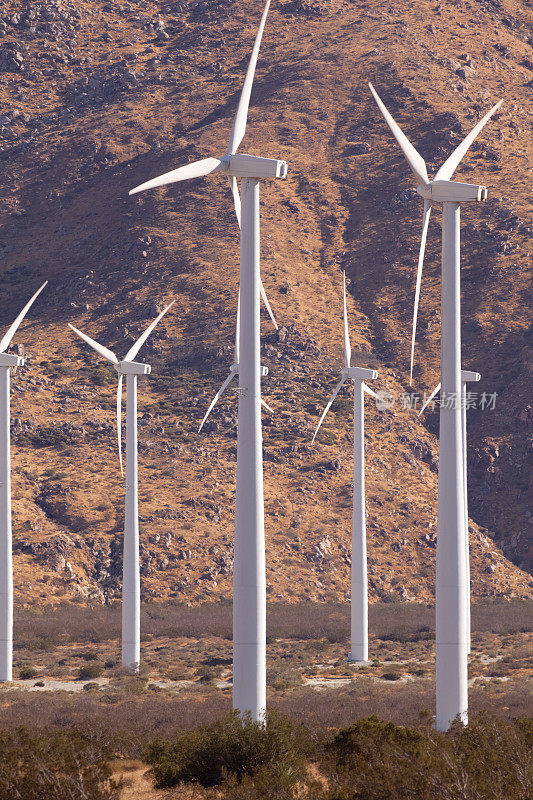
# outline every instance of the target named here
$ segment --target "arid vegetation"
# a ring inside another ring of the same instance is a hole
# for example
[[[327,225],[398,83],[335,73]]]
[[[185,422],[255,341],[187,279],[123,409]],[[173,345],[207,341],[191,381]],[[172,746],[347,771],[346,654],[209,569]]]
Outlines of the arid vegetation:
[[[0,797],[11,800],[119,800],[118,787],[110,780],[111,772],[109,761],[113,753],[111,742],[95,736],[90,731],[82,732],[70,726],[65,730],[32,730],[22,727],[0,731]]]
[[[473,651],[469,662],[471,727],[467,733],[457,730],[441,738],[430,727],[434,705],[434,608],[423,604],[375,604],[370,607],[370,663],[359,667],[348,663],[348,607],[336,604],[270,604],[268,611],[267,669],[269,722],[265,733],[248,723],[242,729],[231,714],[232,662],[231,604],[223,603],[188,607],[179,603],[142,606],[142,670],[137,676],[120,667],[120,607],[64,605],[47,612],[21,610],[16,616],[15,684],[0,689],[0,723],[10,764],[16,751],[23,774],[36,772],[27,741],[45,763],[37,775],[53,775],[58,787],[73,785],[72,800],[84,800],[80,785],[90,800],[109,800],[118,792],[107,780],[109,763],[116,782],[123,778],[123,797],[167,800],[287,800],[399,800],[410,796],[430,799],[439,781],[444,800],[509,800],[503,791],[498,795],[506,753],[511,757],[508,777],[518,800],[527,797],[523,788],[531,780],[526,755],[527,725],[514,721],[533,714],[530,685],[533,663],[531,656],[531,601],[516,601],[473,605]],[[27,795],[32,800],[56,800],[44,777],[44,794]],[[507,737],[501,749],[492,747],[495,737]],[[64,750],[66,740],[78,752]],[[51,763],[51,752],[64,753]],[[490,789],[487,795],[481,763]],[[421,793],[413,794],[416,779]]]
[[[148,780],[154,783],[154,798],[203,798],[213,800],[387,800],[434,800],[435,796],[446,800],[530,800],[533,783],[533,726],[531,718],[504,720],[489,714],[474,715],[467,729],[457,724],[446,734],[436,733],[425,718],[412,725],[398,725],[369,715],[340,730],[305,724],[272,710],[264,727],[232,714],[220,715],[210,723],[176,731],[168,738],[146,734],[140,742]],[[128,759],[136,758],[139,745],[118,728],[113,736],[106,736],[93,725],[84,732],[72,727],[31,732],[19,727],[0,734],[0,796],[21,800],[119,800],[121,786],[129,786],[127,777],[120,785],[110,779],[112,763],[116,774],[127,775]],[[123,765],[111,758],[122,751]]]

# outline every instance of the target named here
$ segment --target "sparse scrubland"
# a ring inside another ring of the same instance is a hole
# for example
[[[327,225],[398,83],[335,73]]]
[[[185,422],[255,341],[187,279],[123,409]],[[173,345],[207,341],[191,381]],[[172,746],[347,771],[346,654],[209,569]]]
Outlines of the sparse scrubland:
[[[26,740],[62,742],[65,735],[79,748],[77,781],[93,781],[97,800],[122,794],[129,800],[141,786],[151,799],[284,800],[291,797],[313,800],[434,800],[525,800],[531,790],[531,766],[527,753],[533,709],[530,687],[533,664],[531,653],[532,602],[517,600],[473,605],[473,651],[469,661],[471,724],[466,732],[458,728],[445,736],[434,732],[431,725],[434,706],[434,609],[424,604],[375,604],[370,607],[370,664],[361,666],[348,664],[348,607],[336,604],[272,604],[268,610],[267,669],[269,721],[265,732],[247,722],[243,728],[231,714],[231,605],[226,603],[187,607],[181,603],[143,606],[142,664],[139,676],[120,667],[120,608],[63,606],[47,613],[19,611],[16,618],[15,686],[0,690],[0,724],[9,753],[19,748],[25,771],[32,772]],[[73,762],[64,755],[49,768],[67,776]],[[82,775],[89,742],[94,749],[94,770]],[[124,781],[120,790],[108,783],[107,768],[97,771],[97,764],[110,765],[114,782]],[[38,757],[48,759],[46,747]]]
[[[263,726],[233,713],[220,716],[209,724],[175,732],[171,737],[144,738],[143,755],[150,779],[158,791],[153,798],[209,798],[221,800],[289,800],[300,797],[309,800],[435,800],[530,800],[533,787],[533,719],[506,720],[487,714],[473,716],[467,729],[455,724],[446,735],[434,731],[426,718],[409,727],[383,721],[374,715],[361,718],[348,727],[335,730],[321,726],[310,727],[272,710]],[[19,727],[0,734],[0,796],[21,800],[118,800],[120,789],[127,785],[128,760],[111,762],[122,781],[111,780],[110,760],[116,749],[125,751],[123,757],[138,755],[128,750],[120,731],[109,737],[93,727],[84,731],[45,729],[35,733]]]

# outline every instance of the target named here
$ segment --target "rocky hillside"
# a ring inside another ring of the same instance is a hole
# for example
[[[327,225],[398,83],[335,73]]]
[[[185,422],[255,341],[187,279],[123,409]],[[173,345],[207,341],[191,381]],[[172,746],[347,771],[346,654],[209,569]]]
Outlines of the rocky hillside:
[[[278,332],[263,318],[264,395],[276,412],[263,418],[268,582],[270,599],[346,599],[349,589],[351,501],[351,395],[347,387],[312,447],[312,432],[342,365],[341,318],[342,269],[349,277],[349,316],[356,359],[380,370],[375,387],[390,390],[397,402],[385,412],[367,402],[367,486],[370,591],[373,599],[432,600],[434,574],[438,453],[437,411],[422,417],[400,402],[408,387],[409,339],[421,210],[407,167],[366,87],[370,78],[433,172],[482,114],[501,96],[506,101],[461,165],[456,177],[489,186],[488,203],[463,208],[463,366],[483,373],[479,393],[497,394],[495,407],[469,411],[470,506],[474,596],[532,596],[531,497],[533,339],[530,330],[528,265],[531,228],[527,166],[532,154],[526,116],[532,81],[530,17],[525,0],[406,0],[402,3],[284,0],[273,3],[260,54],[247,135],[240,150],[288,160],[288,179],[262,186],[262,277],[281,327]],[[69,321],[122,354],[167,300],[178,300],[142,352],[153,373],[140,387],[140,503],[144,598],[199,601],[231,594],[237,391],[230,389],[200,436],[197,425],[232,361],[238,273],[238,233],[226,180],[215,177],[128,198],[128,190],[146,179],[191,160],[224,152],[261,9],[260,0],[205,0],[105,2],[5,0],[0,21],[0,182],[1,320],[5,326],[43,279],[50,282],[15,341],[23,343],[28,365],[13,376],[13,501],[16,599],[21,605],[90,598],[109,601],[120,594],[123,485],[118,468],[114,419],[116,375],[68,332]],[[440,275],[440,212],[430,224],[419,324],[415,389],[421,396],[438,382]]]

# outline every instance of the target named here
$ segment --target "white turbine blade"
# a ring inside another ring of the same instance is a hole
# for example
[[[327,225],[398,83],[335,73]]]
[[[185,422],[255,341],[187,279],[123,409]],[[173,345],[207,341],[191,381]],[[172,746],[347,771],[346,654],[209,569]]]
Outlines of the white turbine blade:
[[[234,202],[234,206],[239,228],[241,227],[241,202],[238,187],[237,180],[235,176],[230,176],[229,180],[230,186],[232,193]]]
[[[369,87],[379,108],[398,143],[412,170],[418,180],[426,186],[430,185],[425,162],[423,158],[409,141],[388,111],[381,100],[371,83],[369,83]]]
[[[188,165],[180,167],[144,183],[129,191],[130,196],[149,189],[169,184],[201,177],[227,168],[227,164],[216,158],[207,158]]]
[[[351,359],[351,347],[349,333],[347,316],[346,293],[346,276],[344,271],[343,276],[343,299],[344,303],[343,308],[344,330],[344,345],[345,365],[346,369],[350,367]]]
[[[110,362],[114,364],[119,364],[118,360],[114,353],[79,330],[69,323],[68,322],[69,327],[97,352]]]
[[[124,358],[124,361],[132,361],[135,357],[140,349],[156,326],[167,312],[174,304],[177,301],[172,301],[158,316],[150,325],[129,350]]]
[[[378,395],[363,382],[362,385],[364,393],[365,392],[371,396],[378,400],[380,399]]]
[[[426,401],[422,407],[418,415],[420,417],[426,408],[433,399],[439,392],[441,388],[441,384],[439,383],[435,388]]]
[[[336,397],[346,379],[344,374],[336,387],[321,416],[314,434],[311,443],[314,443],[316,437],[319,429],[324,419]]]
[[[117,396],[117,402],[116,406],[117,414],[117,435],[119,459],[120,468],[122,477],[124,474],[123,470],[122,451],[122,432],[121,411],[122,395],[123,375],[119,373]]]
[[[261,397],[261,405],[267,410],[272,413],[274,413],[274,411]]]
[[[261,297],[272,322],[276,330],[278,330],[278,325],[268,300],[264,287],[262,280],[260,280],[260,289]]]
[[[48,283],[48,281],[45,281],[24,307],[9,328],[0,341],[0,353],[3,353],[8,347],[22,321],[30,308],[38,296]]]
[[[418,260],[416,282],[414,306],[413,316],[411,346],[410,363],[410,387],[412,384],[414,357],[414,353],[416,334],[417,320],[419,304],[423,264],[428,229],[431,211],[431,202],[425,198],[424,202],[422,234]]]
[[[234,206],[239,228],[241,227],[241,202],[236,178],[232,175],[229,179],[230,187],[231,188],[234,202]],[[278,325],[268,300],[263,284],[261,279],[260,288],[261,296],[268,313],[273,323],[276,330],[278,330]],[[236,358],[236,362],[238,362],[238,358]]]
[[[228,146],[227,153],[229,156],[235,154],[245,134],[248,111],[255,70],[262,37],[270,5],[270,0],[267,0],[256,37],[251,55],[233,124]]]
[[[198,433],[200,433],[204,424],[211,412],[214,407],[237,372],[237,367],[231,369],[229,374],[215,395],[208,408],[206,413],[203,418],[198,430]]]
[[[478,123],[454,151],[436,173],[434,180],[450,180],[457,167],[473,142],[485,125],[502,104],[503,100],[499,100]]]

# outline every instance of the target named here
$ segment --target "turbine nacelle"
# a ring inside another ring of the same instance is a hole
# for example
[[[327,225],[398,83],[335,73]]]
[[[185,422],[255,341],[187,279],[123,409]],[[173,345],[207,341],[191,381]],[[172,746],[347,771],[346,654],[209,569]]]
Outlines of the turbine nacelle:
[[[479,382],[481,379],[481,374],[477,372],[466,370],[461,370],[461,382]]]
[[[0,355],[0,367],[9,368],[16,368],[24,365],[25,361],[23,357],[16,355],[3,352]]]
[[[259,157],[246,154],[237,154],[229,156],[225,156],[223,160],[228,160],[227,173],[233,177],[242,178],[271,179],[284,179],[287,174],[287,162],[282,160]]]
[[[268,367],[260,365],[260,371],[261,377],[265,377],[267,376],[269,372]],[[230,367],[230,372],[237,374],[239,373],[239,364],[237,363],[233,363]]]
[[[149,375],[151,372],[151,366],[140,362],[130,361],[121,361],[114,367],[119,375],[134,375],[138,376]]]
[[[378,372],[372,369],[359,367],[346,367],[341,370],[341,374],[347,378],[350,378],[356,380],[375,380],[378,376]]]
[[[427,185],[421,184],[417,187],[417,193],[426,200],[434,202],[455,202],[460,203],[472,201],[485,201],[487,198],[487,188],[483,186],[444,180],[434,180]]]

